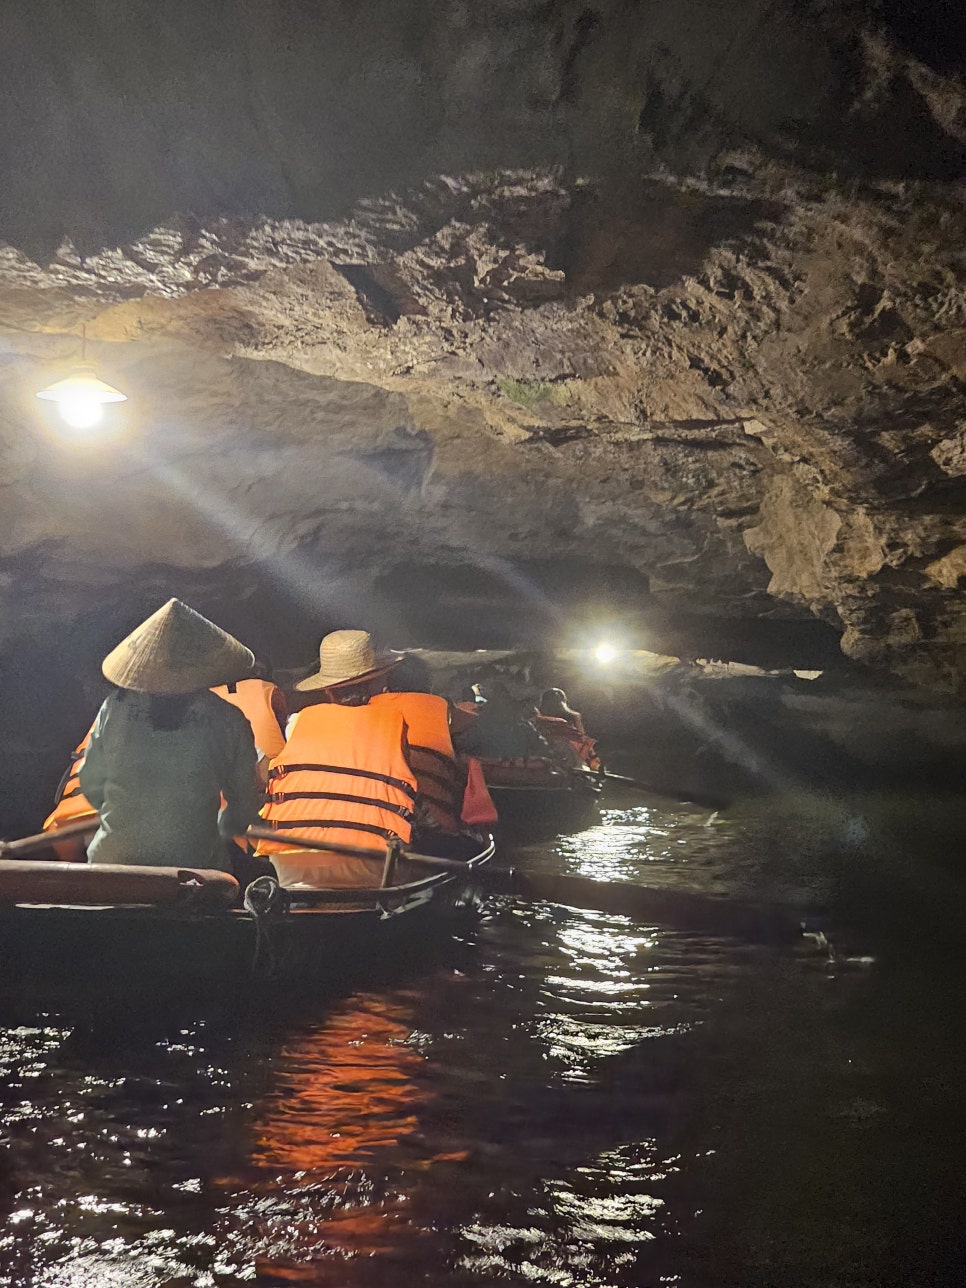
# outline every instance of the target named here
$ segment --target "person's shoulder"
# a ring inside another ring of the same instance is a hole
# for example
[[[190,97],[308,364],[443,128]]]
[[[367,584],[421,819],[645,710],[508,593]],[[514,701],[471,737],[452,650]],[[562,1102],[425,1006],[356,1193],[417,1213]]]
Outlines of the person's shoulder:
[[[92,731],[99,733],[110,723],[122,722],[138,705],[137,699],[143,696],[130,691],[120,690],[109,693],[102,703],[95,718]]]
[[[250,729],[249,721],[238,707],[208,690],[197,695],[194,705],[196,711],[209,722],[229,730]]]

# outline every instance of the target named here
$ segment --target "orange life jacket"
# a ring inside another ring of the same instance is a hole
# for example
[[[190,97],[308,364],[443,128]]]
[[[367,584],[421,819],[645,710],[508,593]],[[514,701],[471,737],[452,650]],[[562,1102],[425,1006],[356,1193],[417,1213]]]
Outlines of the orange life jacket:
[[[467,772],[467,780],[462,809],[462,821],[467,827],[482,828],[490,828],[498,822],[498,813],[485,781],[483,767],[479,759],[464,756],[464,762]]]
[[[54,808],[44,822],[42,831],[55,831],[70,823],[89,817],[93,819],[96,813],[81,790],[79,776],[91,735],[93,725],[71,756],[69,765],[57,789]],[[51,844],[61,861],[81,861],[85,858],[86,842],[81,837]]]
[[[257,678],[247,678],[230,685],[217,686],[210,691],[241,710],[251,725],[256,746],[261,753],[271,759],[280,753],[285,741],[279,722],[277,704],[281,693],[273,683]]]
[[[457,758],[452,742],[449,724],[449,705],[445,699],[431,694],[413,692],[382,693],[370,699],[369,706],[398,711],[405,720],[409,762],[415,772],[419,801],[434,826],[444,832],[456,835],[461,829],[461,815],[466,782],[466,768]]]
[[[324,704],[307,707],[296,715],[287,743],[269,767],[267,799],[261,816],[272,829],[294,832],[317,841],[379,849],[390,837],[410,841],[417,790],[416,777],[406,758],[405,723],[399,711],[370,704],[358,707]],[[285,843],[261,841],[257,853],[266,854],[287,849]]]
[[[601,768],[601,761],[596,752],[596,741],[582,733],[569,721],[563,718],[538,715],[534,722],[539,733],[551,743],[555,739],[568,741],[580,759],[587,767],[595,771]]]

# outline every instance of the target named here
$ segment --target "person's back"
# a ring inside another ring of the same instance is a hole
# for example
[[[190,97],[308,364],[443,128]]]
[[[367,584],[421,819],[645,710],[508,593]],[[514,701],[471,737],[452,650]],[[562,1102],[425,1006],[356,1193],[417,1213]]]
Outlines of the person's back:
[[[151,718],[158,699],[134,692],[112,694],[102,706],[80,776],[81,788],[101,816],[101,827],[88,848],[89,862],[229,868],[223,840],[246,829],[259,808],[255,782],[255,747],[250,726],[241,712],[207,691],[188,695],[172,728]],[[227,801],[219,824],[221,796]]]
[[[249,672],[255,657],[242,644],[183,603],[173,598],[126,637],[105,659],[101,671],[115,689],[102,706],[95,721],[79,777],[81,790],[102,820],[88,852],[89,862],[230,868],[224,837],[243,832],[257,815],[259,796],[255,774],[255,745],[249,723],[241,712],[207,690],[214,685],[237,681]],[[221,796],[227,802],[220,818]]]
[[[517,759],[547,754],[547,747],[527,718],[519,702],[515,701],[502,685],[496,685],[491,693],[487,702],[480,707],[475,727],[471,754],[484,758]]]
[[[367,703],[358,706],[329,703],[306,707],[292,719],[287,744],[269,767],[267,800],[262,813],[265,823],[281,835],[286,831],[322,844],[355,846],[378,853],[391,839],[409,842],[417,793],[415,775],[406,759],[405,722],[398,712]],[[261,840],[256,853],[272,860],[282,885],[324,886],[343,883],[367,885],[371,872],[357,861],[287,847],[282,840]]]
[[[398,711],[405,721],[409,761],[416,775],[418,790],[418,815],[421,828],[437,829],[454,835],[461,830],[461,815],[466,782],[466,769],[457,759],[450,731],[449,703],[444,698],[425,692],[394,691],[372,696],[369,705],[378,709]]]

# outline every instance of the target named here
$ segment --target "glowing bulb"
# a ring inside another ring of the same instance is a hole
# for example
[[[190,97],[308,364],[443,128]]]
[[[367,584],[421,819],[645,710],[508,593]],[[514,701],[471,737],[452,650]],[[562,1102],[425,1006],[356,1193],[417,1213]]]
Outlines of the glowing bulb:
[[[90,428],[100,422],[103,418],[103,404],[82,394],[79,394],[59,400],[58,407],[61,418],[73,428],[82,429]]]
[[[617,651],[615,647],[608,643],[601,643],[594,651],[595,660],[602,665],[607,665],[614,661],[617,655]]]
[[[126,395],[98,378],[93,368],[86,364],[76,368],[69,376],[38,392],[37,398],[56,402],[62,419],[73,428],[86,429],[98,424],[103,419],[103,404],[126,401]]]

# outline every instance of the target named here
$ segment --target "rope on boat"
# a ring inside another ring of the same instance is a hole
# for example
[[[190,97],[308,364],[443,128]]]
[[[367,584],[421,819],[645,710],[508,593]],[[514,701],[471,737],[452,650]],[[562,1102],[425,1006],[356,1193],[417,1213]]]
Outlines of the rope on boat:
[[[256,938],[252,966],[253,975],[271,979],[277,974],[280,965],[275,941],[272,932],[272,921],[287,910],[289,901],[287,894],[273,877],[264,874],[250,883],[245,890],[243,903],[253,920]]]

